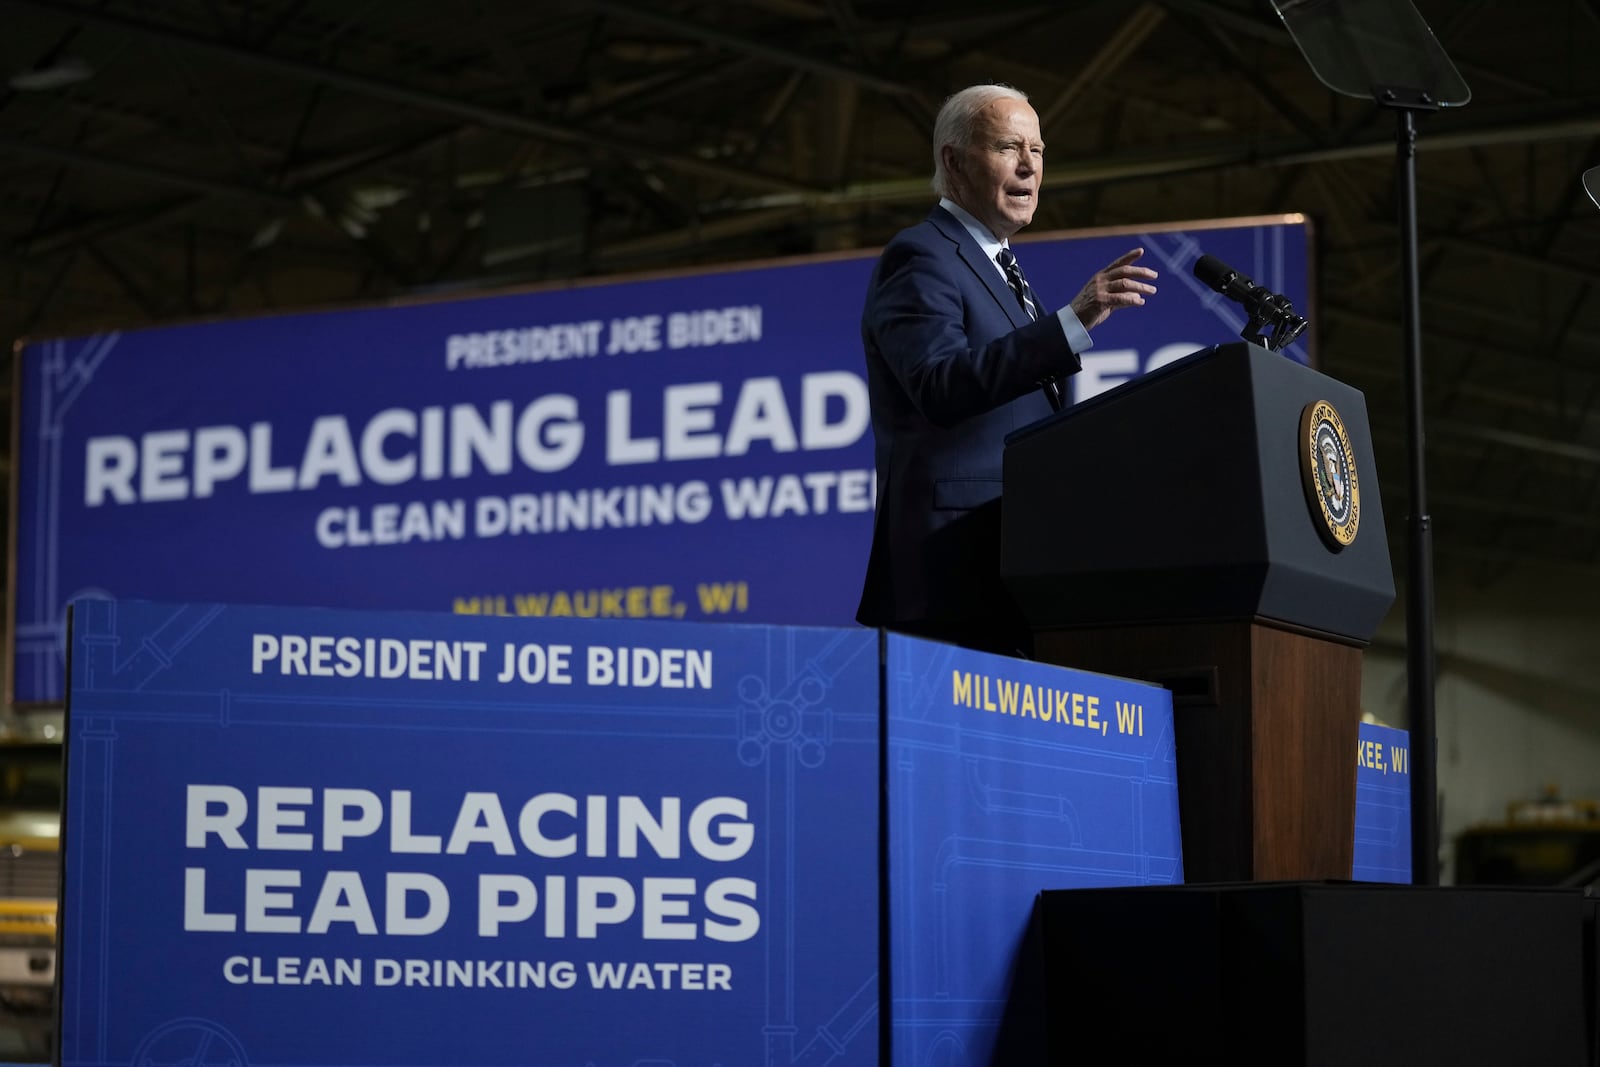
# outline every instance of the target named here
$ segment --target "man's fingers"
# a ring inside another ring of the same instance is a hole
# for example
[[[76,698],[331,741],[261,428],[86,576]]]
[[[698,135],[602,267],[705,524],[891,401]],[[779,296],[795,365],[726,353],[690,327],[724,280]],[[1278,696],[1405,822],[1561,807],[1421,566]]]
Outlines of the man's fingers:
[[[1133,265],[1136,260],[1143,256],[1145,250],[1141,247],[1128,251],[1099,272],[1091,280],[1085,292],[1097,291],[1105,297],[1119,291],[1135,291],[1155,294],[1156,288],[1136,279],[1155,280],[1159,275],[1154,269]]]
[[[1144,255],[1144,248],[1135,248],[1124,254],[1093,276],[1073,304],[1086,326],[1092,327],[1100,322],[1114,310],[1122,307],[1143,306],[1146,302],[1145,295],[1157,293],[1156,287],[1148,282],[1158,278],[1157,270],[1133,264]]]
[[[1157,290],[1155,286],[1129,278],[1120,278],[1111,280],[1107,287],[1109,291],[1134,291],[1154,294]]]

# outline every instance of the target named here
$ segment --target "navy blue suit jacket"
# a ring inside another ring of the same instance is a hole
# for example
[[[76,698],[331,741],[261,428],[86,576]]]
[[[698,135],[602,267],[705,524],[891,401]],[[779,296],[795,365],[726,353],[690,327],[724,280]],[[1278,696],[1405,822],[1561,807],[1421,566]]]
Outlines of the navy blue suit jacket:
[[[999,579],[999,506],[1004,436],[1051,413],[1040,386],[1045,380],[1077,372],[1081,366],[1054,314],[1033,322],[970,233],[947,211],[937,206],[925,221],[898,234],[884,249],[870,283],[862,324],[875,448],[878,499],[871,552],[857,619],[864,624],[936,633],[981,634],[993,627],[1024,627]]]

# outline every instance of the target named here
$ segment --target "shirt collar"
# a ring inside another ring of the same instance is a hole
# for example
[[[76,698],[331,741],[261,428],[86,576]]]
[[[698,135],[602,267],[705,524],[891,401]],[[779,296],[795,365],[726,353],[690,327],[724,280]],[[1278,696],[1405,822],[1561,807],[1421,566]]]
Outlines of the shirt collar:
[[[952,214],[967,230],[982,249],[986,257],[993,262],[1000,248],[1008,247],[1007,242],[997,239],[984,224],[969,212],[948,197],[941,197],[939,205]]]

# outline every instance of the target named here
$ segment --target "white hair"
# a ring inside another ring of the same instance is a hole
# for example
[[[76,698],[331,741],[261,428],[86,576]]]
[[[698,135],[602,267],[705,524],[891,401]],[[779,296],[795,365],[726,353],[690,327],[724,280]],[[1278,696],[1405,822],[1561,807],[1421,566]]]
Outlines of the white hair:
[[[970,86],[950,96],[944,101],[936,118],[933,136],[934,173],[931,184],[935,192],[942,197],[950,197],[952,193],[941,150],[947,145],[963,150],[972,146],[979,113],[996,100],[1005,99],[1025,102],[1029,99],[1025,93],[1008,85],[996,83]]]

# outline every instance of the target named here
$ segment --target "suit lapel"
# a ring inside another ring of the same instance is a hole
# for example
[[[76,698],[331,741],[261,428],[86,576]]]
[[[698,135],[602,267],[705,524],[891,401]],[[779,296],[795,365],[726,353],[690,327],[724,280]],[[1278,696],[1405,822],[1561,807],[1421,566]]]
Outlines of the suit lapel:
[[[936,206],[930,214],[929,219],[941,233],[955,245],[958,254],[971,270],[978,281],[984,285],[1013,325],[1019,327],[1033,322],[1001,275],[997,266],[991,262],[963,224],[946,210]]]

